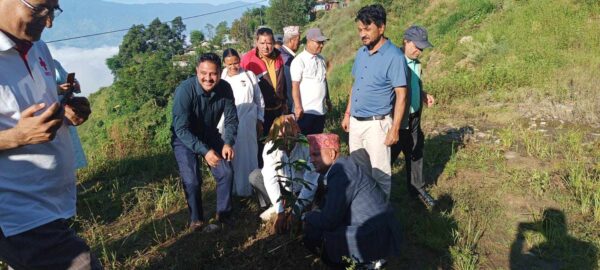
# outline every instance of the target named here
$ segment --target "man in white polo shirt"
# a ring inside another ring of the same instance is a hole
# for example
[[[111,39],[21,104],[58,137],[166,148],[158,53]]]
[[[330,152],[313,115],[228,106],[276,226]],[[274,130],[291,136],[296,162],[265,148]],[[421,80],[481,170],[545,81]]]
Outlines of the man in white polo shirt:
[[[326,65],[324,57],[320,55],[325,42],[327,39],[318,28],[312,28],[307,31],[306,39],[307,41],[304,51],[297,55],[291,63],[292,94],[294,101],[294,113],[303,135],[318,134],[323,132],[325,121],[325,114],[331,107],[331,103],[329,98],[328,89],[326,78]]]
[[[15,269],[102,269],[98,260],[91,255],[89,247],[69,226],[66,220],[75,215],[76,192],[73,151],[67,125],[79,125],[86,121],[90,113],[89,104],[86,98],[73,98],[63,103],[58,100],[54,62],[45,43],[39,40],[45,27],[50,28],[55,17],[62,11],[57,0],[2,0],[0,6],[0,259]]]

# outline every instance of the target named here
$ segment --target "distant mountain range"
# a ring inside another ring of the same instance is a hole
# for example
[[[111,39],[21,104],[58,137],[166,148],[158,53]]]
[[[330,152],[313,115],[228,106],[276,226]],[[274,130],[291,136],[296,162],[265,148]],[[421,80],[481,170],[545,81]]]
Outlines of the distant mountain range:
[[[248,2],[236,2],[215,5],[209,4],[190,4],[186,3],[176,4],[125,4],[95,0],[60,0],[60,6],[64,11],[54,22],[53,28],[44,31],[43,40],[48,41],[109,31],[128,28],[135,24],[141,24],[148,25],[156,16],[162,21],[170,21],[177,16],[186,17],[209,13],[241,6],[246,6],[239,8],[195,18],[184,20],[188,32],[195,29],[204,31],[204,26],[209,23],[215,26],[222,21],[227,21],[229,26],[233,20],[242,16],[244,11],[250,8],[260,6],[256,4],[249,6]],[[85,48],[94,48],[104,46],[118,46],[126,32],[121,32],[61,42],[53,43],[57,47],[67,46]]]

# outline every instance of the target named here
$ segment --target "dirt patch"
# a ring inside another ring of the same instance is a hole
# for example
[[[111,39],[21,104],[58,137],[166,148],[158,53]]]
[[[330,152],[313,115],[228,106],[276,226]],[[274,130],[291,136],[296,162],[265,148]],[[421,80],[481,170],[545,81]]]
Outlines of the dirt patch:
[[[538,159],[531,157],[522,156],[517,153],[517,154],[517,155],[511,158],[507,158],[506,164],[508,169],[529,169],[527,170],[540,169],[546,166],[543,162]],[[517,152],[515,152],[510,151],[505,153],[505,159],[508,153],[515,153]]]

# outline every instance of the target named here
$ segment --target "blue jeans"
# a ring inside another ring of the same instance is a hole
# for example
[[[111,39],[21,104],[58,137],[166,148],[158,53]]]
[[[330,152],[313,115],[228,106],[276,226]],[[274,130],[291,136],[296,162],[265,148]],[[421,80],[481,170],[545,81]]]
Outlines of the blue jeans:
[[[190,213],[190,222],[203,221],[204,219],[202,203],[202,190],[201,192],[202,178],[200,156],[194,153],[177,138],[173,139],[172,145],[179,170],[182,179],[184,190]],[[216,167],[210,169],[213,176],[217,184],[216,189],[217,205],[216,209],[217,213],[228,213],[231,209],[231,196],[233,177],[233,171],[229,162],[222,159]],[[219,153],[223,146],[218,147],[210,147]]]

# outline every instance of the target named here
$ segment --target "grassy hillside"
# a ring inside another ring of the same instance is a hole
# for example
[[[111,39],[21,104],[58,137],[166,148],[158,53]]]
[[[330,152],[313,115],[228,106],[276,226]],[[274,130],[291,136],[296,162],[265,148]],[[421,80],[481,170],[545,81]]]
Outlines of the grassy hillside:
[[[597,269],[600,244],[600,99],[598,93],[600,82],[600,5],[597,1],[555,0],[436,0],[430,1],[388,0],[383,2],[389,12],[386,34],[395,44],[401,44],[402,31],[413,23],[425,26],[435,47],[423,55],[425,88],[437,97],[437,105],[425,111],[423,123],[426,134],[424,175],[428,181],[435,184],[430,191],[441,201],[439,209],[425,209],[405,196],[403,164],[399,163],[394,168],[393,202],[405,237],[402,256],[391,261],[387,269]],[[259,210],[255,200],[234,199],[236,226],[211,235],[186,231],[187,209],[169,140],[170,103],[165,106],[150,100],[136,113],[116,116],[110,113],[120,109],[110,105],[114,90],[110,87],[92,95],[93,118],[79,130],[91,165],[78,173],[80,193],[75,227],[86,238],[108,269],[310,269],[322,267],[318,260],[307,253],[296,239],[271,234],[270,225],[258,221]],[[329,81],[336,109],[329,115],[327,129],[345,136],[339,126],[352,80],[350,73],[354,54],[360,45],[353,19],[359,7],[375,1],[357,1],[345,9],[332,11],[315,22],[332,39],[325,45],[324,54],[329,61]],[[205,170],[205,209],[207,216],[214,215],[214,183]]]

